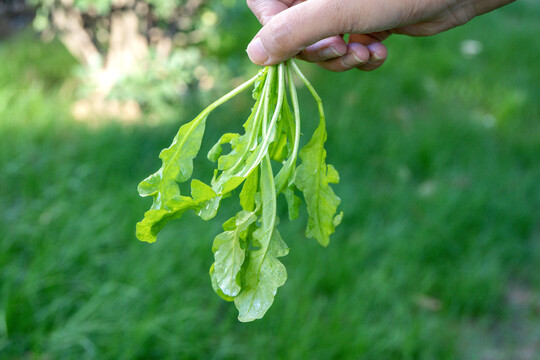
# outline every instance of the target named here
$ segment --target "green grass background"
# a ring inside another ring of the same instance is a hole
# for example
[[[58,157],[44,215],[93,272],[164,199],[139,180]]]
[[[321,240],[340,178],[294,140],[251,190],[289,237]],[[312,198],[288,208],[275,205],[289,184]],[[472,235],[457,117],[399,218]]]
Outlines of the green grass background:
[[[310,64],[302,66],[323,99],[328,119],[328,159],[341,173],[341,183],[334,188],[341,198],[345,217],[327,249],[304,237],[305,215],[292,224],[283,218],[280,228],[291,253],[283,259],[288,271],[288,282],[278,291],[274,304],[263,319],[249,324],[238,323],[234,306],[221,300],[212,291],[207,271],[212,262],[211,244],[230,208],[226,203],[218,220],[205,223],[190,214],[168,226],[154,245],[137,242],[133,228],[151,201],[137,197],[136,184],[161,165],[156,155],[170,142],[180,122],[187,121],[205,106],[204,101],[179,102],[180,118],[154,125],[124,125],[114,122],[97,128],[71,120],[69,108],[77,84],[71,80],[76,63],[57,42],[44,44],[27,33],[0,43],[0,359],[540,359],[540,45],[538,40],[540,3],[523,0],[452,31],[430,38],[395,37],[388,40],[389,61],[377,72],[328,73]],[[222,109],[210,120],[206,146],[222,132],[240,128],[251,104],[248,94]],[[306,139],[316,123],[316,109],[305,88],[300,90]],[[236,53],[223,60],[244,65],[249,75],[256,71],[242,53],[248,38],[239,40]],[[461,55],[460,46],[467,39],[479,40],[484,50],[473,58]],[[203,158],[195,166],[210,169]]]

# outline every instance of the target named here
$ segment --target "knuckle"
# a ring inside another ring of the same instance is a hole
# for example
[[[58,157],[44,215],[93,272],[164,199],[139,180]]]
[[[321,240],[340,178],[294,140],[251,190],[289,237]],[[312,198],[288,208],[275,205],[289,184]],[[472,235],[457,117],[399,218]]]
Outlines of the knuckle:
[[[291,49],[292,43],[291,28],[289,23],[285,21],[281,21],[279,17],[275,17],[271,21],[267,23],[266,27],[265,38],[264,37],[266,50],[274,55],[278,55],[284,52],[292,52],[299,53],[303,48],[297,48]]]
[[[452,27],[455,27],[460,26],[466,23],[470,20],[471,17],[467,9],[460,8],[458,9],[449,11],[450,22]]]
[[[246,0],[247,5],[250,10],[252,10],[257,7],[258,0]]]
[[[263,10],[261,7],[260,1],[256,0],[247,0],[247,5],[248,7],[257,18],[260,22]]]

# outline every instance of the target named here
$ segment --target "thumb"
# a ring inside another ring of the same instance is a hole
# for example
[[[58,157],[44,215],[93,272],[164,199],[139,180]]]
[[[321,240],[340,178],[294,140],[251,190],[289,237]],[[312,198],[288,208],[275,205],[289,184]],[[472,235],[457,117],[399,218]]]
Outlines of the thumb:
[[[279,63],[293,57],[307,46],[325,38],[342,33],[346,24],[340,18],[341,6],[336,6],[335,1],[321,0],[309,0],[289,8],[273,16],[263,27],[247,47],[248,56],[253,63],[260,65],[270,65]],[[349,1],[343,1],[344,6]]]
[[[306,47],[320,40],[333,36],[347,33],[366,34],[383,31],[401,26],[409,20],[414,12],[417,0],[402,0],[395,2],[388,0],[308,0],[288,8],[272,17],[263,27],[248,46],[247,50],[250,60],[254,63],[260,65],[274,65],[295,56]]]
[[[325,0],[309,0],[289,8],[273,16],[263,27],[247,47],[248,56],[253,63],[260,65],[273,65],[293,57],[306,47],[318,41],[331,36],[348,32],[350,26],[346,22],[352,16],[342,16],[350,11],[344,8],[352,2],[346,1],[340,2]]]

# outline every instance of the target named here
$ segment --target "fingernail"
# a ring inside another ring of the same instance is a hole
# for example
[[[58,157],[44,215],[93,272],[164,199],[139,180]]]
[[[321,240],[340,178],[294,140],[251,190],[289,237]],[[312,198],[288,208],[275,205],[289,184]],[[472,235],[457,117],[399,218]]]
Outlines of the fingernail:
[[[376,62],[380,61],[384,59],[383,57],[378,55],[377,53],[373,52],[372,56],[374,61],[376,61]]]
[[[256,38],[248,45],[247,50],[248,55],[251,61],[256,64],[263,65],[266,63],[269,58],[269,57],[259,38]]]
[[[365,63],[366,62],[362,60],[353,52],[343,57],[342,62],[345,66],[351,68],[356,67],[360,65]]]
[[[338,57],[344,55],[339,53],[332,47],[330,46],[323,49],[319,52],[320,57],[324,60],[326,60]]]
[[[381,56],[373,49],[377,47],[378,46],[373,46],[377,44],[371,44],[366,47],[369,49],[370,53],[370,58],[369,62],[379,62],[384,59],[385,58]]]

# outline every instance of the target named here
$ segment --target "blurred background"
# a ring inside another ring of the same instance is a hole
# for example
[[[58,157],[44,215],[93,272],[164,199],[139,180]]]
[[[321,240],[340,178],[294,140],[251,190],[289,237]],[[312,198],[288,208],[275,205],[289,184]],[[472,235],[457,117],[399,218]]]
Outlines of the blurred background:
[[[166,227],[155,244],[138,243],[134,235],[135,224],[152,202],[137,195],[137,183],[160,167],[159,150],[169,145],[180,124],[190,120],[213,100],[259,70],[246,59],[245,48],[260,26],[241,0],[10,0],[0,2],[0,359],[540,359],[540,84],[539,1],[523,0],[479,18],[462,27],[432,38],[393,37],[387,40],[390,56],[384,67],[372,73],[329,73],[311,64],[300,64],[322,97],[328,119],[328,159],[341,173],[341,183],[335,187],[346,215],[327,249],[304,237],[305,215],[289,223],[282,208],[280,230],[291,251],[284,261],[289,277],[264,319],[249,324],[238,323],[236,308],[213,294],[207,270],[213,261],[211,243],[230,211],[225,203],[219,219],[206,223],[190,214]],[[253,103],[248,92],[212,115],[201,154],[223,133],[239,130]],[[299,89],[306,139],[317,122],[315,105],[304,87]],[[194,167],[208,172],[211,167],[202,155]]]

